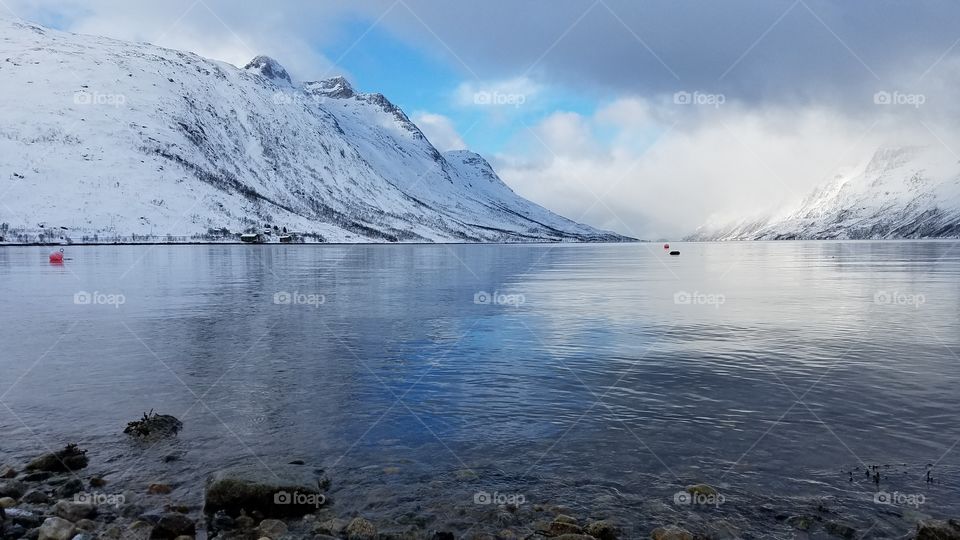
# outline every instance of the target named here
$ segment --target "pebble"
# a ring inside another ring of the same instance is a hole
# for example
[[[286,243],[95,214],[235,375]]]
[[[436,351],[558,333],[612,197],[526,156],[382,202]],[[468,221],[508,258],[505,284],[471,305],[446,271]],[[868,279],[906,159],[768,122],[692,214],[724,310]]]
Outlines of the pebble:
[[[253,529],[256,523],[254,519],[250,517],[245,515],[240,515],[235,521],[236,526],[241,529]]]
[[[56,492],[57,498],[69,498],[83,491],[84,485],[82,481],[78,478],[74,478],[69,480],[57,488]]]
[[[64,519],[74,522],[84,519],[90,518],[96,516],[96,507],[90,504],[61,500],[56,503],[53,508],[53,514]]]
[[[620,531],[615,525],[608,521],[604,520],[599,520],[588,524],[585,530],[586,534],[595,538],[598,540],[615,540],[619,537]]]
[[[183,514],[175,513],[168,513],[163,515],[156,525],[152,535],[153,538],[175,538],[179,536],[192,536],[196,534],[196,526],[193,520]]]
[[[686,491],[692,495],[707,496],[714,496],[718,495],[718,491],[713,487],[707,484],[694,484],[696,485],[687,486]]]
[[[273,539],[277,539],[286,533],[288,529],[287,525],[282,521],[274,519],[265,519],[259,524],[258,531],[260,535]]]
[[[172,493],[172,489],[169,485],[160,483],[153,483],[148,486],[147,493],[153,495],[164,495]]]
[[[228,530],[233,529],[235,524],[234,519],[229,516],[225,511],[219,511],[214,514],[211,524],[215,530]]]
[[[24,494],[21,501],[32,504],[48,504],[53,500],[50,496],[44,492],[38,489],[33,489]]]
[[[92,531],[96,530],[98,524],[94,521],[89,519],[82,519],[76,522],[76,528],[86,531]]]
[[[0,481],[0,497],[6,497],[18,499],[23,495],[26,490],[24,484],[16,480],[6,480],[4,481]]]
[[[562,514],[557,516],[549,525],[547,529],[551,536],[559,536],[569,534],[582,534],[583,530],[577,523],[576,519],[567,515]]]
[[[317,523],[313,526],[313,532],[316,534],[323,534],[337,536],[341,535],[346,529],[349,522],[345,520],[337,518],[335,518]]]
[[[142,521],[135,521],[129,525],[125,531],[124,530],[121,537],[125,540],[149,540],[153,529],[153,526],[149,523]]]
[[[12,524],[14,525],[9,525],[3,530],[8,538],[22,538],[26,537],[27,533],[27,529],[19,524]]]
[[[16,508],[12,508],[5,511],[7,519],[11,520],[16,523],[28,528],[32,528],[39,527],[44,519],[32,512]]]
[[[75,525],[69,521],[58,517],[51,517],[46,519],[40,527],[38,540],[71,540],[75,533]]]
[[[377,529],[371,522],[361,517],[357,517],[350,521],[346,528],[346,532],[348,540],[372,540],[377,537]]]

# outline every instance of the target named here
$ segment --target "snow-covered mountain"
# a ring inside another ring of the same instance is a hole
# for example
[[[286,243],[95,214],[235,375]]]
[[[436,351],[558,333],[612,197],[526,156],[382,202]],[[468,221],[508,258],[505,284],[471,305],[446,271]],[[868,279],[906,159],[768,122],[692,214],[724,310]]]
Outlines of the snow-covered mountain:
[[[897,147],[879,149],[868,162],[851,173],[838,176],[828,183],[814,190],[797,208],[777,213],[777,217],[764,217],[718,226],[703,226],[690,236],[690,240],[770,240],[793,239],[892,239],[960,237],[960,160],[947,150],[936,147]]]
[[[257,57],[243,69],[190,54],[149,45],[67,33],[0,19],[0,152],[0,234],[8,243],[65,238],[73,242],[158,240],[211,240],[235,238],[236,233],[276,227],[298,232],[307,241],[364,242],[399,241],[465,242],[564,241],[618,241],[626,238],[568,220],[516,195],[481,156],[467,151],[439,153],[406,115],[382,95],[356,92],[343,77],[296,85],[283,67],[269,57]]]

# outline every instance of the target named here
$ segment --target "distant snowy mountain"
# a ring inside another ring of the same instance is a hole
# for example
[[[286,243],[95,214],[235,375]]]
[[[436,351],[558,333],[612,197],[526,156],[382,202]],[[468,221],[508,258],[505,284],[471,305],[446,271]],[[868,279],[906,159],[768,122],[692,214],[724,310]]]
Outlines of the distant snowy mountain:
[[[514,194],[480,155],[464,151],[440,154],[407,116],[381,94],[357,93],[343,77],[297,85],[277,61],[261,55],[242,69],[187,53],[141,44],[66,33],[0,19],[0,86],[5,97],[0,103],[0,234],[8,243],[65,238],[74,242],[160,240],[180,241],[234,239],[239,232],[287,228],[308,241],[365,242],[404,241],[446,242],[617,241],[626,238],[568,220]]]
[[[960,161],[949,152],[938,148],[901,147],[880,149],[867,164],[850,174],[838,176],[831,182],[816,189],[795,209],[779,213],[779,217],[765,217],[717,226],[703,226],[690,236],[690,240],[770,240],[793,239],[892,239],[960,237]]]

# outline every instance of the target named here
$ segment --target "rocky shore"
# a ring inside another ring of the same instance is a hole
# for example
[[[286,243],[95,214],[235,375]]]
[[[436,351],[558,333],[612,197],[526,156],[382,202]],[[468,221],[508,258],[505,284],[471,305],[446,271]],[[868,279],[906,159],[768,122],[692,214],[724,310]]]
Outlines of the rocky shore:
[[[349,539],[354,540],[454,539],[487,540],[616,540],[636,537],[657,540],[690,540],[746,537],[734,530],[705,532],[681,523],[665,524],[639,534],[624,534],[622,524],[603,519],[584,519],[567,508],[513,501],[495,501],[475,526],[472,516],[462,515],[464,526],[454,530],[433,530],[422,517],[415,514],[380,524],[352,508],[342,508],[329,494],[333,481],[324,470],[299,460],[283,464],[256,463],[210,471],[206,479],[203,504],[172,499],[173,487],[159,482],[136,487],[111,485],[111,479],[90,471],[87,451],[72,443],[58,451],[44,454],[26,463],[0,465],[0,540],[95,540],[99,539],[166,540],[210,539],[235,540]],[[797,538],[808,538],[813,530],[833,538],[873,538],[869,534],[814,515],[785,513],[775,519],[793,529]],[[150,413],[127,425],[126,435],[143,440],[174,437],[183,425],[176,418]],[[921,520],[911,536],[919,540],[960,540],[960,521]],[[710,485],[698,484],[685,488],[690,497],[720,497]]]
[[[62,450],[40,456],[20,469],[9,465],[0,468],[0,538],[7,540],[94,540],[98,539],[167,540],[209,539],[236,540],[348,539],[352,540],[455,539],[457,535],[449,531],[424,530],[416,525],[378,524],[339,507],[325,493],[331,484],[324,471],[299,462],[281,465],[232,467],[212,472],[207,479],[203,508],[167,503],[150,506],[150,499],[171,493],[171,486],[156,483],[143,486],[142,494],[128,491],[112,493],[108,479],[84,472],[88,462],[86,452],[74,444]],[[498,533],[470,532],[465,536],[472,539],[616,540],[622,536],[616,524],[601,520],[584,522],[555,508],[534,505],[529,508],[505,503],[497,508],[496,522],[500,529]],[[680,529],[664,529],[653,537],[662,539],[687,538]]]

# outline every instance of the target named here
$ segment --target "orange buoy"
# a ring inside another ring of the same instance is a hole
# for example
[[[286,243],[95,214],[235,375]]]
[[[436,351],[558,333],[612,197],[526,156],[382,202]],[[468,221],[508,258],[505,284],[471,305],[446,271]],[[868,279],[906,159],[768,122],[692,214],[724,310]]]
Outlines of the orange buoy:
[[[62,248],[58,251],[54,252],[49,255],[49,262],[55,264],[62,264],[64,259],[63,250]]]

